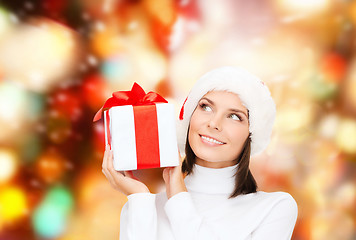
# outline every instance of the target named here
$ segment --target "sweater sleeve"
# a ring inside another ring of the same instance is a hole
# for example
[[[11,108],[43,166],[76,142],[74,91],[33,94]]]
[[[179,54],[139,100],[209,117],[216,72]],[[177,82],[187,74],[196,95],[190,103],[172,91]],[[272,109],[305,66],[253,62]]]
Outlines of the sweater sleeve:
[[[297,218],[298,212],[298,208],[296,203],[292,196],[286,193],[286,197],[282,198],[271,210],[270,212],[265,218],[259,226],[252,234],[252,239],[255,240],[274,239],[283,240],[287,240],[291,239]]]
[[[140,240],[144,239],[151,240],[157,240],[157,214],[155,202],[156,194],[146,193],[136,193],[128,196],[128,200],[122,209],[120,219],[120,240]]]
[[[189,192],[182,192],[175,195],[169,199],[166,203],[164,207],[166,214],[168,218],[174,235],[177,240],[217,240],[219,239],[215,232],[214,233],[214,228],[204,221],[204,220],[198,213],[195,207],[192,199]]]

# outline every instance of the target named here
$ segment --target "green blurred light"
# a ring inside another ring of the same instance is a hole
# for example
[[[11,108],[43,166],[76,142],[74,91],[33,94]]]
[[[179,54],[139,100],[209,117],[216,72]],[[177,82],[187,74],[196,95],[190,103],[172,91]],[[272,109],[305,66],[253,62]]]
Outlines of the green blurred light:
[[[329,81],[323,76],[319,74],[320,75],[314,75],[307,83],[308,91],[312,98],[316,99],[314,100],[324,101],[332,99],[337,95],[338,91],[338,86],[336,83]]]
[[[52,238],[57,237],[65,230],[67,218],[69,213],[73,206],[73,198],[70,192],[66,188],[62,187],[54,187],[47,193],[42,203],[35,211],[33,215],[33,225],[36,233],[42,237],[48,238]]]
[[[28,93],[27,91],[27,102],[28,104],[26,110],[26,117],[30,120],[35,120],[39,118],[39,117],[42,113],[44,109],[45,103],[45,98],[43,95],[29,91]]]
[[[39,135],[35,133],[29,133],[31,134],[27,134],[20,139],[21,158],[20,158],[22,162],[27,163],[31,163],[35,161],[38,157],[43,149],[42,143],[41,139]]]
[[[114,83],[115,82],[122,82],[129,73],[130,71],[130,67],[127,59],[123,56],[113,56],[105,61],[101,66],[101,71],[105,78],[106,79],[110,82]]]
[[[10,82],[6,81],[5,81],[0,84],[0,112],[1,116],[0,117],[5,120],[12,121],[18,121],[19,115],[21,115],[25,108],[26,100],[26,91],[20,87]]]
[[[71,194],[68,190],[63,187],[55,187],[49,191],[44,201],[49,204],[53,205],[60,209],[64,212],[67,213],[72,209],[73,205],[73,198]]]
[[[0,35],[1,35],[9,29],[11,25],[9,14],[5,9],[0,7]]]
[[[48,203],[46,203],[39,206],[35,211],[32,219],[35,232],[42,237],[49,238],[53,238],[57,237],[64,232],[66,224],[66,214],[62,209],[55,205]]]

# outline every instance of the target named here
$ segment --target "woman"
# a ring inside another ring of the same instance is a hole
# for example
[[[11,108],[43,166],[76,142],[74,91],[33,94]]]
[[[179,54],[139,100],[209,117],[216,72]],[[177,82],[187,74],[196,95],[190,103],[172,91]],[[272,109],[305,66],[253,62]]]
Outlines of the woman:
[[[132,175],[131,171],[121,173],[113,170],[112,155],[110,149],[105,151],[103,162],[103,172],[114,188],[127,195],[128,200],[121,212],[120,239],[125,240],[161,239],[168,240],[174,239],[178,240],[197,239],[211,240],[222,239],[291,239],[297,216],[297,204],[288,193],[280,192],[268,193],[257,190],[257,185],[249,169],[250,156],[262,152],[268,145],[275,117],[275,105],[266,86],[259,79],[243,69],[232,67],[223,67],[211,71],[202,76],[193,87],[181,109],[178,126],[178,142],[181,153],[185,150],[185,157],[180,166],[163,169],[163,176],[166,187],[166,192],[151,194],[146,186]]]

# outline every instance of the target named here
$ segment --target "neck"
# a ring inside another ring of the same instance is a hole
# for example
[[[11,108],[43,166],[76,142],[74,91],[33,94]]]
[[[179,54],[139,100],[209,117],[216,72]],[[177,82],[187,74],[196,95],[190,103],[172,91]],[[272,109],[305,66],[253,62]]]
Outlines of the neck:
[[[230,195],[233,191],[235,187],[235,178],[234,174],[236,173],[238,164],[236,165],[220,168],[212,168],[199,165],[195,164],[193,168],[193,172],[184,179],[187,189],[191,192],[210,194],[217,194]]]
[[[209,168],[213,168],[215,169],[228,167],[233,166],[237,164],[237,161],[226,161],[212,162],[201,159],[197,157],[196,156],[195,164],[204,167]]]

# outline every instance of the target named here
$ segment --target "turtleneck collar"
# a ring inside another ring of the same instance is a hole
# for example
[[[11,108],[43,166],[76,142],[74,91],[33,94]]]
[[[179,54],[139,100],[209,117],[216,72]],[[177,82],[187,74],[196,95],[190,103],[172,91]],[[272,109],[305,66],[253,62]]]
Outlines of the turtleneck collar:
[[[195,164],[193,168],[193,172],[189,175],[185,177],[184,181],[189,192],[193,192],[211,194],[225,194],[230,195],[233,191],[235,187],[235,177],[233,176],[237,170],[237,165],[232,166],[223,168],[211,168],[205,167]]]

